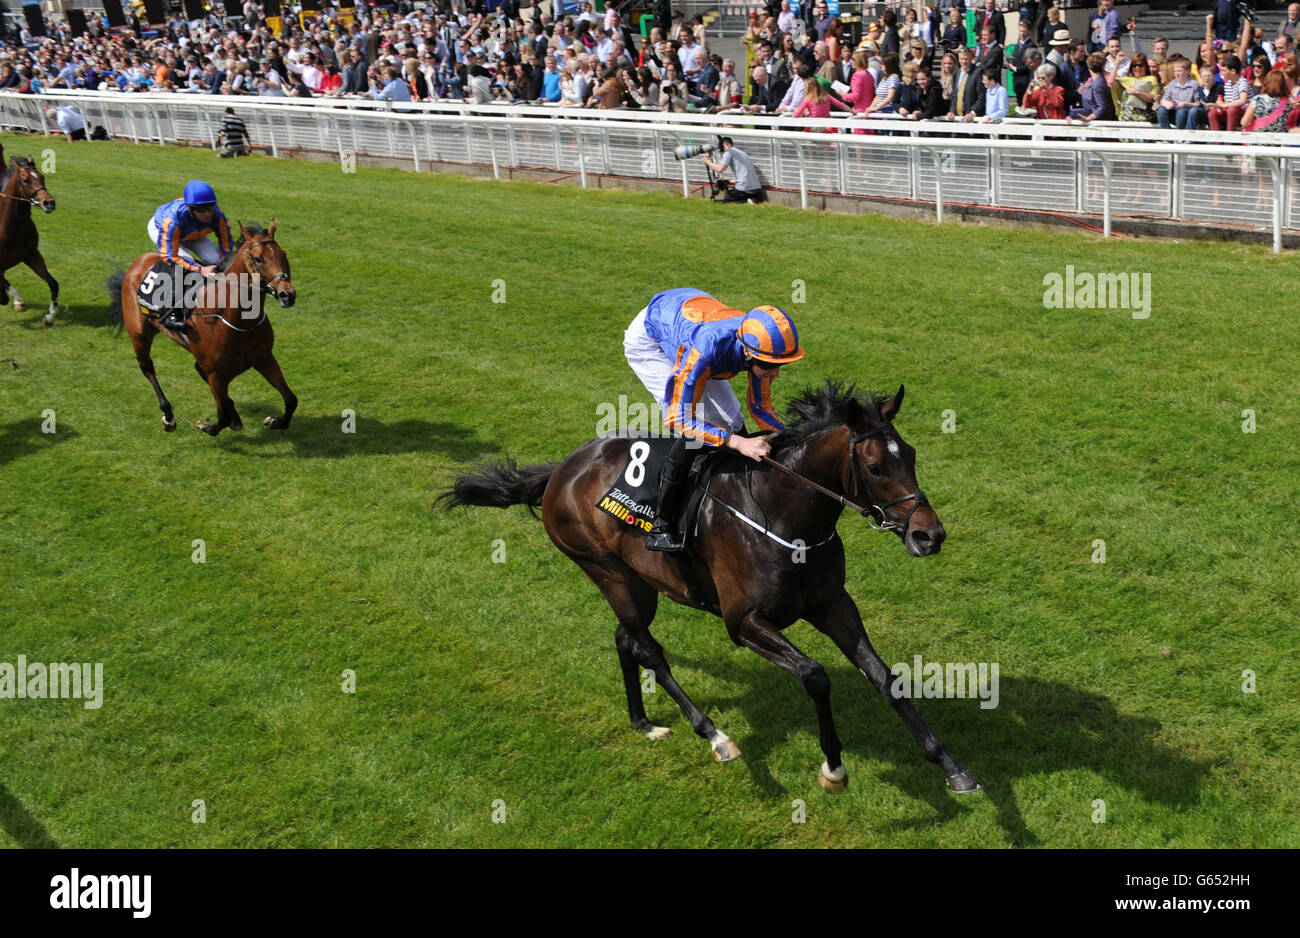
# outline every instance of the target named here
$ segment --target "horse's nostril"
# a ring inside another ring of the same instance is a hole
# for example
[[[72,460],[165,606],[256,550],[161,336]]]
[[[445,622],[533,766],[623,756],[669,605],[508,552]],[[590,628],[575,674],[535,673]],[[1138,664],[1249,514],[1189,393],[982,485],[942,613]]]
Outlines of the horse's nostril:
[[[912,540],[919,546],[927,546],[933,541],[931,534],[922,528],[912,532]]]

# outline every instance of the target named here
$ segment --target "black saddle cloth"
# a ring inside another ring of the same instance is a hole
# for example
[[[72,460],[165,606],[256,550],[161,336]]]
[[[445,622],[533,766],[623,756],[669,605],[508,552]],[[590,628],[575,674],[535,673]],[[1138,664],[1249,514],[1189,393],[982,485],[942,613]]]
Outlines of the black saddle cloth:
[[[617,438],[628,438],[630,443],[618,480],[598,501],[596,507],[627,525],[633,533],[643,536],[649,532],[658,514],[659,482],[668,453],[675,441],[674,437],[652,437],[618,434]],[[670,520],[678,530],[690,532],[708,481],[725,456],[720,448],[702,446],[695,451],[687,477],[682,484],[687,487],[688,496],[679,499],[680,517]]]

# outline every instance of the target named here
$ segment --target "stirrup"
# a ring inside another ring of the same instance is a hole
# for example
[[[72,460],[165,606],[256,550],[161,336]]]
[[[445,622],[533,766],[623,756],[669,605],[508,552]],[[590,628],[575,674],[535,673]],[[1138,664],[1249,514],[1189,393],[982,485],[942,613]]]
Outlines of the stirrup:
[[[649,550],[668,552],[677,552],[684,549],[684,538],[675,534],[667,523],[661,518],[657,518],[651,530],[647,535],[645,547]]]
[[[160,324],[169,329],[179,333],[183,333],[186,323],[186,317],[183,311],[175,310],[170,310],[160,316]]]

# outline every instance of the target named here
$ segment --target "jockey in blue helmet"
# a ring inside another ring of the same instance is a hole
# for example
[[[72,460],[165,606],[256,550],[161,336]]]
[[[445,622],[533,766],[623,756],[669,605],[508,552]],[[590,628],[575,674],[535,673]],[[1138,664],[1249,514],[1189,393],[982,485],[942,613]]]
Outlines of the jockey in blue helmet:
[[[168,263],[188,271],[198,272],[206,276],[213,276],[222,257],[233,249],[233,241],[228,220],[217,204],[216,194],[210,185],[200,180],[192,180],[186,184],[182,198],[167,202],[158,207],[148,224],[148,234],[155,247]],[[162,323],[174,328],[183,326],[185,310],[170,313]],[[216,233],[217,244],[213,244],[209,236]]]
[[[646,545],[650,550],[682,550],[684,537],[673,530],[678,506],[677,494],[690,463],[685,440],[692,439],[705,446],[732,448],[757,462],[771,450],[763,438],[737,435],[744,425],[740,405],[728,382],[742,372],[748,372],[747,408],[761,430],[777,432],[785,428],[771,406],[770,385],[783,365],[804,357],[794,323],[783,310],[768,305],[745,311],[728,307],[699,289],[681,288],[657,293],[625,332],[625,354],[632,369],[663,408],[665,425],[680,435],[668,454],[660,480],[659,507]]]

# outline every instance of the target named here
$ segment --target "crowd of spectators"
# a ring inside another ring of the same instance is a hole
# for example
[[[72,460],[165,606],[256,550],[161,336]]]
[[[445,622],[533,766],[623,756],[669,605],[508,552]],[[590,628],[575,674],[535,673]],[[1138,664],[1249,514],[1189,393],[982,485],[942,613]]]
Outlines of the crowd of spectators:
[[[994,122],[1012,115],[1075,121],[1120,120],[1191,129],[1289,129],[1300,119],[1300,106],[1292,107],[1300,77],[1293,44],[1300,3],[1292,4],[1271,40],[1227,0],[1216,0],[1195,62],[1169,52],[1169,41],[1157,36],[1146,51],[1133,18],[1123,25],[1112,0],[1100,0],[1084,38],[1073,37],[1055,5],[1027,0],[1011,38],[997,0],[981,0],[973,15],[978,42],[970,46],[963,0],[939,9],[885,11],[854,47],[824,0],[804,4],[802,17],[793,14],[789,0],[772,0],[751,15],[744,41],[752,50],[750,68],[714,54],[700,16],[690,22],[660,3],[653,29],[634,32],[612,7],[597,13],[590,2],[557,18],[510,0],[492,12],[467,0],[359,7],[348,15],[325,3],[323,12],[302,20],[287,12],[278,37],[255,0],[229,0],[205,19],[110,29],[106,20],[91,22],[85,34],[73,38],[65,21],[47,20],[46,36],[7,35],[0,58],[0,91],[26,93],[61,88],[242,96],[363,97],[394,102],[458,100],[674,111],[703,110],[788,115],[792,120],[847,115]]]

